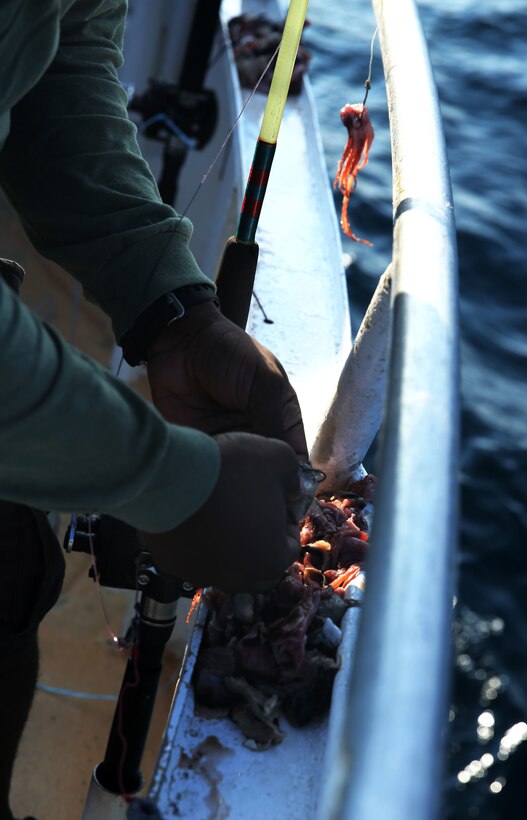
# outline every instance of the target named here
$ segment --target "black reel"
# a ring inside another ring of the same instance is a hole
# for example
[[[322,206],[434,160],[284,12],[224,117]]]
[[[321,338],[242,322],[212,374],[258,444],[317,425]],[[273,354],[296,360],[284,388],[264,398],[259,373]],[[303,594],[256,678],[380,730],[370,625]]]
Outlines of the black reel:
[[[173,83],[151,80],[145,93],[133,95],[129,103],[129,110],[141,114],[144,125],[142,132],[145,137],[165,142],[176,133],[169,125],[173,124],[181,132],[183,137],[192,142],[194,148],[200,149],[204,147],[213,135],[218,117],[217,100],[214,92],[206,89],[196,90],[186,90]]]
[[[140,590],[159,601],[169,602],[181,597],[192,598],[198,590],[192,583],[158,572],[154,564],[141,535],[135,528],[119,520],[107,515],[88,515],[74,514],[65,534],[63,546],[67,552],[93,553],[99,582],[103,586],[119,589]],[[93,565],[88,572],[95,581],[95,573]]]

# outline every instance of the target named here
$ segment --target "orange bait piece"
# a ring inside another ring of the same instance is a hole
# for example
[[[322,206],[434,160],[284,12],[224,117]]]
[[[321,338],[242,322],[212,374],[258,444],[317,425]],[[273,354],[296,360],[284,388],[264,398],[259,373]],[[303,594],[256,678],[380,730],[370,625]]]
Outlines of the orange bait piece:
[[[368,114],[366,106],[362,104],[347,104],[340,110],[340,117],[343,124],[348,129],[348,140],[338,164],[334,187],[339,189],[343,196],[341,215],[341,225],[345,234],[355,241],[372,247],[372,243],[356,236],[351,229],[348,218],[347,210],[350,196],[356,188],[358,171],[365,167],[368,161],[369,150],[373,140],[374,132]]]
[[[201,600],[203,589],[201,588],[196,591],[196,592],[192,599],[191,605],[186,619],[186,624],[189,624],[192,616],[194,612]]]
[[[341,574],[336,577],[329,585],[335,590],[346,587],[348,583],[352,580],[359,574],[361,570],[361,566],[357,564],[353,564],[346,570]]]

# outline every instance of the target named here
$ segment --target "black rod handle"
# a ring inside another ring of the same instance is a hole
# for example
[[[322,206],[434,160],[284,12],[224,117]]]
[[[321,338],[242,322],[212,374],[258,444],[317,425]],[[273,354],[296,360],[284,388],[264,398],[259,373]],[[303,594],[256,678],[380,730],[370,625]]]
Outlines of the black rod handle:
[[[217,291],[222,313],[229,319],[244,330],[248,319],[259,252],[259,245],[255,242],[241,242],[233,235],[228,240],[225,246],[216,281]]]

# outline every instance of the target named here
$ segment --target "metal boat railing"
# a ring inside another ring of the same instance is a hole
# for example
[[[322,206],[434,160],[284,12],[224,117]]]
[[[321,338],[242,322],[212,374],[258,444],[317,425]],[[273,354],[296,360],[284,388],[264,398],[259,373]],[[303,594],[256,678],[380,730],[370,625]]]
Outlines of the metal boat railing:
[[[319,816],[325,820],[431,820],[438,817],[441,796],[451,657],[451,622],[457,511],[458,381],[457,256],[451,188],[439,104],[425,39],[414,0],[373,0],[380,38],[389,107],[393,165],[394,243],[391,338],[388,384],[377,469],[380,476],[362,621],[334,758],[328,772]]]

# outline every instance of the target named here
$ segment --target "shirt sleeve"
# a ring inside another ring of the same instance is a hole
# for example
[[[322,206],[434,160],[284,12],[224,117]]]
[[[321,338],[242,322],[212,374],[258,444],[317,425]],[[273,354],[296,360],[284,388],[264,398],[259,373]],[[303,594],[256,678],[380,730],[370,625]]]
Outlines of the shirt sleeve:
[[[0,407],[0,498],[48,510],[108,513],[140,529],[152,532],[166,531],[184,521],[205,502],[217,481],[220,460],[219,449],[214,439],[200,432],[169,424],[140,396],[97,364],[68,345],[55,330],[37,318],[0,279],[0,384],[2,388]]]
[[[160,199],[156,184],[136,142],[136,126],[128,120],[126,95],[116,73],[122,62],[122,44],[126,4],[120,0],[77,0],[61,21],[58,50],[46,73],[12,110],[10,134],[0,154],[0,183],[19,215],[32,244],[45,256],[59,263],[81,281],[87,298],[99,305],[111,318],[119,341],[141,312],[165,292],[177,287],[210,281],[199,268],[188,246],[192,228],[190,221],[181,217]]]

